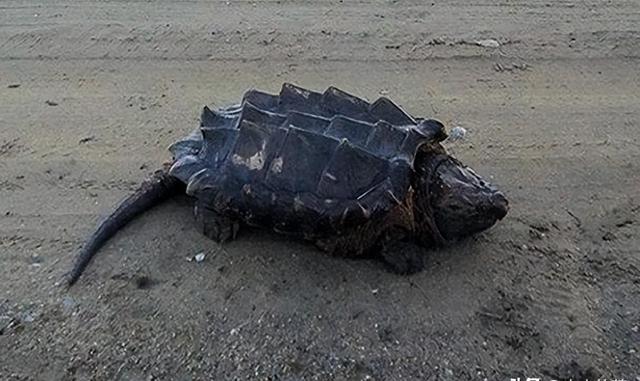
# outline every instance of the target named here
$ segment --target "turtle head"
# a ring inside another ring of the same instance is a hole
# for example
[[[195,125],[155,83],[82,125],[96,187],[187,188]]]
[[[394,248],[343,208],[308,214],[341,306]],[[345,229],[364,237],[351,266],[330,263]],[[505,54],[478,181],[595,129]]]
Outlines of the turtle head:
[[[426,241],[438,244],[454,241],[477,232],[487,229],[503,218],[508,212],[508,202],[502,192],[498,191],[496,187],[484,180],[471,169],[447,154],[442,149],[435,153],[430,150],[421,150],[417,155],[415,164],[416,180],[414,184],[415,194],[415,215],[418,229],[424,237],[418,237]]]

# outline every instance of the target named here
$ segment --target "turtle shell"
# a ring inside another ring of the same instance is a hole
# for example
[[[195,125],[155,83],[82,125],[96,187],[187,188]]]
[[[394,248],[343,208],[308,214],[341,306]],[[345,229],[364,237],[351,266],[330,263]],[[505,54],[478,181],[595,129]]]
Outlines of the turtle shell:
[[[387,98],[381,98],[371,103],[333,87],[320,94],[286,83],[277,96],[252,89],[246,92],[240,104],[215,111],[205,107],[202,113],[200,129],[169,147],[175,158],[170,173],[187,184],[187,193],[217,212],[235,217],[251,225],[270,227],[279,232],[316,236],[342,233],[352,227],[382,216],[405,199],[409,189],[415,155],[419,146],[439,141],[446,137],[441,123],[434,120],[416,120]]]

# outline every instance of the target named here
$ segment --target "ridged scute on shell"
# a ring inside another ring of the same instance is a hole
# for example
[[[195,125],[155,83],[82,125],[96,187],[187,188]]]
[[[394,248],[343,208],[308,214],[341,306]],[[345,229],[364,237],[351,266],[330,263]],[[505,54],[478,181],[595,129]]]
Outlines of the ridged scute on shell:
[[[446,137],[441,123],[434,120],[416,120],[387,98],[380,98],[372,103],[330,86],[323,94],[285,83],[277,96],[252,89],[246,92],[240,104],[214,111],[204,107],[200,128],[170,147],[175,160],[170,172],[187,185],[187,193],[196,197],[220,213],[231,214],[250,224],[272,227],[276,231],[305,234],[311,231],[322,231],[332,235],[385,213],[406,198],[409,189],[414,157],[419,146],[440,141]]]

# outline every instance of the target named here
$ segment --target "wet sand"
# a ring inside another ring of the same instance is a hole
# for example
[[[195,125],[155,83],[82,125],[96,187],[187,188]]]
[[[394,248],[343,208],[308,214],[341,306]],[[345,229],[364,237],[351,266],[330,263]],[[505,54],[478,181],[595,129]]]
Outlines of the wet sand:
[[[512,377],[637,379],[640,352],[640,159],[640,4],[636,1],[599,2],[488,1],[429,3],[418,2],[238,1],[224,2],[6,1],[0,6],[0,380],[170,380],[237,379],[285,380],[508,379]],[[510,215],[493,229],[444,250],[427,252],[427,270],[409,278],[391,274],[377,261],[334,259],[303,243],[260,231],[243,231],[237,241],[220,246],[196,233],[188,200],[180,198],[164,203],[130,224],[103,248],[78,284],[68,291],[60,284],[76,252],[97,221],[169,157],[167,145],[195,128],[202,105],[221,106],[236,101],[250,87],[276,92],[284,80],[318,90],[334,85],[372,100],[385,94],[416,115],[433,117],[468,130],[465,140],[448,146],[455,155],[503,189],[511,201]],[[207,255],[202,264],[185,260],[201,251]],[[496,39],[498,48],[478,46],[482,39]]]

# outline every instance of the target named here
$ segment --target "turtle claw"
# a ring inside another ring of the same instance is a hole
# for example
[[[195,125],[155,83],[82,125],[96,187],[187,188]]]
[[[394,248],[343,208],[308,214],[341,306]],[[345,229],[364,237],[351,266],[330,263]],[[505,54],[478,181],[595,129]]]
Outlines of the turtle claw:
[[[235,239],[239,230],[240,226],[238,221],[232,218],[220,214],[198,203],[195,204],[194,211],[196,225],[199,231],[209,238],[218,243],[223,243]]]

